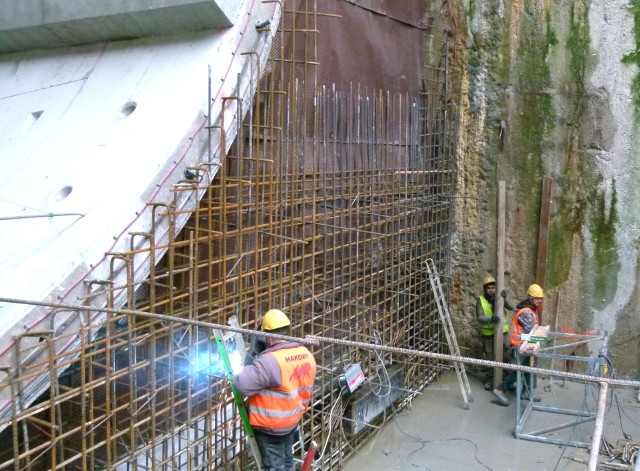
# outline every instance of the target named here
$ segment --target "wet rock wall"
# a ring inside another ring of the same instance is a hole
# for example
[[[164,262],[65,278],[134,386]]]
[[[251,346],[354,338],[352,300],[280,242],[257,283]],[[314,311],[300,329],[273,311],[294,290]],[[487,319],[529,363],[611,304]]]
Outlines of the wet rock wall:
[[[638,280],[638,240],[640,224],[640,196],[638,124],[640,120],[640,52],[640,7],[627,0],[466,0],[455,3],[455,13],[450,13],[450,37],[457,87],[453,87],[460,104],[460,136],[458,144],[456,231],[453,243],[453,306],[463,344],[474,352],[478,348],[477,329],[474,319],[474,300],[481,292],[481,278],[488,273],[495,274],[496,248],[496,203],[497,181],[504,180],[507,186],[506,248],[505,283],[511,299],[523,299],[528,285],[536,281],[544,286],[546,293],[543,322],[574,331],[608,331],[611,335],[611,356],[619,375],[637,378],[640,373],[640,324]],[[535,280],[542,183],[547,175],[553,179],[551,222],[545,280]]]

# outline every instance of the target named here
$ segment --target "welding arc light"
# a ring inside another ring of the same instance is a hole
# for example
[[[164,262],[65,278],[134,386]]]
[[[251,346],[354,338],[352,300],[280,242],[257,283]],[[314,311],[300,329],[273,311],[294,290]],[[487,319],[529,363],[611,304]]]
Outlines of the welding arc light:
[[[215,376],[221,376],[226,377],[227,373],[222,356],[214,346],[211,351],[207,350],[200,351],[193,355],[190,361],[191,371],[189,372],[193,375],[205,374]],[[227,351],[232,369],[234,374],[238,374],[243,369],[243,364],[240,352],[233,348],[233,345],[228,345]]]

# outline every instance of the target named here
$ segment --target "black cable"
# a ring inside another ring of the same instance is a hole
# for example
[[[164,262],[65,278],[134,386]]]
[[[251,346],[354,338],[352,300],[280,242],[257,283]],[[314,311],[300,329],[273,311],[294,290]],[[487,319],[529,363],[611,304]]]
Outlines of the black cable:
[[[614,399],[617,407],[619,418],[621,431],[625,439],[631,440],[631,436],[625,432],[622,419],[622,413],[626,416],[629,421],[635,425],[640,427],[640,425],[628,416],[624,409],[620,404],[615,387],[611,386],[611,395],[609,399],[609,403],[605,413],[608,414],[612,407]],[[605,378],[615,378],[615,371],[612,363],[608,357],[601,354],[598,358],[602,358],[606,361],[608,368]],[[592,398],[597,402],[595,391],[599,391],[601,386],[598,384],[591,384],[591,390]],[[593,363],[590,368],[590,373],[595,376],[599,375],[599,372],[592,371],[599,364]],[[554,471],[556,470],[566,450],[567,446],[566,444],[554,469]],[[584,410],[592,413],[589,409],[586,403],[586,392],[587,384],[585,384]],[[573,428],[570,436],[570,439],[573,434]],[[575,429],[577,423],[572,427]],[[601,438],[606,441],[605,437]]]
[[[410,457],[414,454],[422,450],[428,444],[432,444],[450,442],[459,441],[471,443],[474,447],[474,458],[476,462],[489,471],[493,471],[493,469],[484,464],[478,457],[478,446],[473,440],[458,437],[436,440],[426,440],[417,435],[413,435],[407,432],[400,426],[397,413],[394,407],[393,412],[394,422],[400,431],[404,434],[413,439],[422,446],[410,453],[406,458],[409,463],[415,467],[419,467],[410,461]]]
[[[615,397],[616,404],[620,415],[620,412],[625,415],[626,418],[633,424],[638,427],[640,427],[640,423],[634,421],[624,410],[624,406],[620,405],[615,388],[613,390],[613,394]],[[623,434],[628,440],[628,436],[625,432],[623,428],[622,430]],[[622,427],[622,420],[620,416],[621,424],[621,429]]]
[[[584,388],[583,400],[582,404],[583,406],[580,412],[589,411],[587,404],[587,390],[588,384],[585,383]],[[556,471],[569,445],[565,444],[554,468],[554,471]],[[580,420],[581,416],[578,415],[572,427],[571,432],[567,441],[570,441]],[[568,466],[569,462],[567,462],[564,468]]]
[[[415,450],[409,454],[406,458],[407,462],[409,462],[413,467],[420,468],[420,467],[411,461],[410,458],[413,454],[424,449],[426,445],[426,443],[422,442],[417,442],[420,446],[421,447],[416,450]],[[431,469],[424,466],[421,467],[421,468],[427,470],[427,471],[431,471]]]
[[[620,423],[620,427],[623,435],[625,439],[631,439],[631,436],[624,430],[622,418],[622,414],[624,414],[630,422],[637,426],[640,426],[639,424],[629,417],[620,404],[615,387],[613,385],[611,388],[612,391],[609,406],[607,410],[607,414],[608,413],[613,403],[614,397],[618,412]],[[608,357],[604,355],[599,356],[606,361],[608,368],[608,373],[604,376],[611,378],[615,378],[616,376],[614,367],[611,361]]]

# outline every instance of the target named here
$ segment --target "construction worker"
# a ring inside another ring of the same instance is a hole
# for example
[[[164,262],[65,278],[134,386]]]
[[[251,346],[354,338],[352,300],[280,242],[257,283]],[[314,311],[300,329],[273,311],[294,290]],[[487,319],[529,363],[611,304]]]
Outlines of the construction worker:
[[[254,432],[265,471],[294,471],[292,448],[299,421],[310,403],[316,374],[316,363],[312,354],[307,348],[297,343],[265,336],[266,349],[251,363],[245,366],[241,372],[234,377],[234,383],[239,392],[248,397],[249,413],[249,420]],[[266,312],[262,320],[261,329],[264,333],[289,334],[290,320],[283,312],[277,309],[272,309]]]
[[[532,357],[528,355],[521,355],[518,350],[523,341],[520,335],[530,333],[534,326],[538,324],[538,313],[542,304],[544,296],[543,288],[536,284],[531,284],[527,291],[527,298],[516,306],[517,311],[511,323],[509,334],[512,348],[512,354],[515,364],[530,366]],[[511,371],[505,377],[501,385],[493,389],[493,393],[496,397],[501,405],[508,406],[509,402],[504,393],[505,391],[513,388],[517,380],[517,371]],[[516,394],[521,394],[521,399],[538,402],[540,399],[534,396],[532,387],[533,385],[531,374],[525,372],[525,378],[524,385],[525,391],[516,391]]]
[[[494,349],[494,325],[500,321],[499,316],[495,315],[496,280],[491,276],[486,276],[483,281],[483,295],[479,296],[476,302],[476,317],[480,325],[480,331],[483,349],[483,359],[488,360],[503,361],[503,358],[495,358]],[[484,372],[485,386],[485,390],[489,390],[493,389],[493,368],[486,368]],[[503,344],[509,351],[509,325],[506,315],[503,324]],[[512,311],[513,307],[507,300],[507,293],[503,289],[500,294],[504,301],[505,310]]]

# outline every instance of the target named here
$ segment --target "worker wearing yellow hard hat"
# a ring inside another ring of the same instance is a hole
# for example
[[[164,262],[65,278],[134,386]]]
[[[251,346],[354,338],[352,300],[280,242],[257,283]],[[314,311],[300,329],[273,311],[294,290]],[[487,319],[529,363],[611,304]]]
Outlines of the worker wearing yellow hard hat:
[[[482,343],[482,351],[483,359],[494,361],[503,361],[503,358],[495,358],[494,341],[495,325],[500,321],[500,317],[495,313],[496,285],[496,279],[492,276],[486,276],[483,280],[483,294],[476,299],[476,318],[480,326],[480,336]],[[493,387],[493,368],[486,367],[484,371],[485,389],[490,391]],[[502,329],[504,337],[505,345],[508,345],[508,339],[509,325],[505,314]],[[507,301],[507,293],[503,289],[500,294],[504,299],[504,305],[505,311],[509,311],[513,310],[513,306]]]
[[[269,309],[265,314],[262,320],[261,326],[261,330],[266,331],[273,331],[284,328],[290,326],[290,321],[284,312],[278,309]]]
[[[539,299],[540,301],[544,298],[544,294],[543,290],[540,286],[536,284],[531,284],[533,285],[530,285],[527,291],[528,296],[533,297],[531,298]]]
[[[265,314],[258,322],[258,330],[262,332],[267,331],[273,331],[290,327],[290,321],[284,312],[278,309],[270,309]],[[267,348],[264,335],[257,334],[251,337],[251,342],[248,355],[245,360],[245,364],[249,364],[253,362],[253,359],[262,353]]]
[[[315,381],[316,365],[313,355],[307,348],[295,342],[265,335],[264,341],[266,348],[252,363],[246,366],[234,379],[234,384],[240,393],[249,397],[249,420],[252,427],[265,469],[295,470],[291,451],[298,424],[304,412],[309,407]],[[287,315],[279,309],[269,309],[262,319],[260,329],[267,334],[289,335],[291,323]]]
[[[511,344],[516,362],[521,365],[531,366],[531,356],[527,355],[522,355],[518,353],[519,346],[523,343],[522,334],[528,334],[538,323],[538,314],[544,298],[544,292],[541,286],[537,284],[531,284],[527,290],[527,298],[516,306],[517,311],[511,323],[509,334]],[[517,372],[511,371],[505,377],[501,385],[500,385],[492,391],[501,405],[509,405],[509,400],[505,397],[504,392],[510,389],[515,385],[517,378]],[[529,373],[525,373],[524,390],[515,392],[521,395],[521,399],[528,400],[538,401],[541,400],[533,395],[533,386],[532,375]]]

